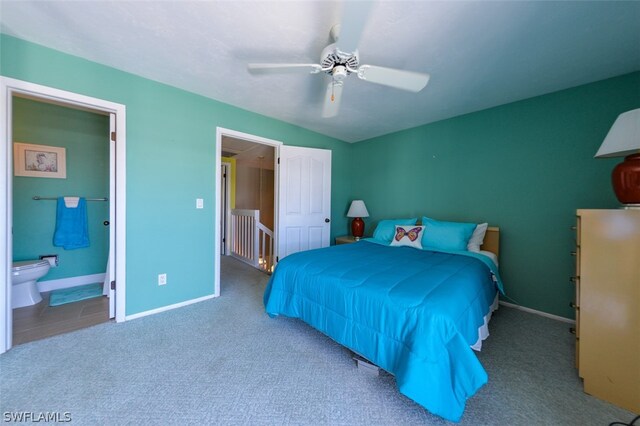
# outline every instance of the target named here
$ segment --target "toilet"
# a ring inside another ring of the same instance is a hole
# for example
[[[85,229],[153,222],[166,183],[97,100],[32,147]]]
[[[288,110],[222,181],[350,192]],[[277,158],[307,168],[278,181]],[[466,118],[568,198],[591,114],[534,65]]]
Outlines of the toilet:
[[[41,295],[36,285],[37,280],[41,278],[47,274],[50,268],[50,263],[46,260],[29,260],[13,262],[11,274],[12,286],[12,309],[33,305],[39,303],[42,299]]]

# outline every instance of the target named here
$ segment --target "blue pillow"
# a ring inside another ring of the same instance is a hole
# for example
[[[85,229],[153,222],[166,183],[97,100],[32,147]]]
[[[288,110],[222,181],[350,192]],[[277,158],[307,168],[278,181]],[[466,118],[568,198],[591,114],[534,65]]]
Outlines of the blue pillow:
[[[415,225],[417,221],[417,218],[410,218],[408,219],[395,219],[381,220],[378,224],[374,232],[373,237],[375,239],[391,243],[391,242],[395,235],[395,225]]]
[[[426,217],[422,217],[422,223],[425,227],[422,239],[422,246],[426,249],[431,248],[439,250],[453,250],[451,251],[467,250],[467,245],[476,227],[476,223],[467,223],[439,221]]]

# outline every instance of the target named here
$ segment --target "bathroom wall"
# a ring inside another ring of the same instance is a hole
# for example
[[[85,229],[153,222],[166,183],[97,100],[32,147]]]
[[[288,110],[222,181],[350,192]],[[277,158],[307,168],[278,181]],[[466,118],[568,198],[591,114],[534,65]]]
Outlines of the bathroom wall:
[[[108,202],[87,202],[90,247],[72,250],[65,250],[52,244],[56,218],[56,201],[43,200],[35,201],[32,197],[84,196],[93,198],[109,196],[109,146],[108,141],[109,117],[21,98],[13,98],[14,128],[13,141],[19,142],[60,147],[66,147],[67,179],[59,179],[13,176],[13,260],[37,259],[42,254],[58,254],[59,266],[52,269],[41,281],[96,274],[105,272],[108,253],[109,229],[102,224],[109,218]]]

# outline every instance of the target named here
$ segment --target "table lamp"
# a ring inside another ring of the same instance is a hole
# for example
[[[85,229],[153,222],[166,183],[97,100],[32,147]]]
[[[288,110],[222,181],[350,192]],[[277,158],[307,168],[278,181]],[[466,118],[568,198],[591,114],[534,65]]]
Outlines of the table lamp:
[[[368,217],[369,215],[366,207],[363,200],[353,200],[348,211],[347,216],[354,218],[351,225],[352,234],[357,241],[363,236],[364,232],[364,228],[365,224],[361,217]]]
[[[614,191],[619,201],[627,207],[640,207],[640,108],[620,114],[617,118],[595,156],[597,158],[616,157],[625,156],[625,160],[617,165],[612,172],[612,183]]]

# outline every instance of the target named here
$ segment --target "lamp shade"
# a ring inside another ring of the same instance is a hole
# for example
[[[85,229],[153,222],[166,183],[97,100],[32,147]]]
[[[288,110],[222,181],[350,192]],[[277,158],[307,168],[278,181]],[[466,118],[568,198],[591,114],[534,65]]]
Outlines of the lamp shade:
[[[595,156],[596,158],[615,157],[625,156],[640,152],[640,108],[638,108],[619,115],[607,135]]]
[[[611,178],[613,188],[618,200],[626,206],[635,208],[640,207],[640,108],[619,115],[596,154],[595,158],[625,156],[625,160],[614,168]]]
[[[366,207],[363,200],[353,200],[348,211],[347,216],[348,217],[368,217],[369,215]]]

